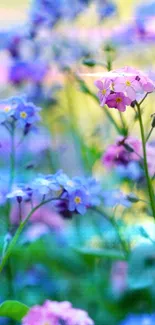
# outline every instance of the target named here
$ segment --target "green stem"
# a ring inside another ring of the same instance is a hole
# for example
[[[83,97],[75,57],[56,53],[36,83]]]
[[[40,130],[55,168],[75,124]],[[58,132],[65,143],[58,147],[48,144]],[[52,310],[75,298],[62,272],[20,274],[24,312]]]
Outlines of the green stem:
[[[11,190],[13,183],[15,175],[15,128],[13,125],[11,133],[11,147],[10,162],[10,180],[9,189]]]
[[[116,220],[115,220],[114,216],[112,217],[111,217],[104,211],[102,211],[98,208],[94,208],[93,210],[97,212],[100,215],[105,218],[106,218],[106,219],[110,224],[111,222],[111,224],[115,230],[115,232],[116,232],[121,246],[124,254],[126,258],[127,260],[129,256],[129,252],[130,253],[125,241],[122,236],[120,232],[120,230]]]
[[[145,95],[139,103],[139,106],[141,106],[141,105],[144,101],[148,94],[147,92]]]
[[[84,80],[83,80],[76,76],[76,79],[79,83],[82,89],[84,89],[84,92],[88,94],[98,103],[99,103],[98,97],[89,89]],[[109,110],[105,105],[104,107],[104,111],[108,118],[112,123],[119,134],[123,134],[121,127],[119,126],[113,117]]]
[[[122,112],[119,111],[120,118],[122,125],[122,134],[123,132],[126,137],[128,135],[128,131],[125,121],[123,117]]]
[[[111,123],[112,121],[112,123],[119,134],[122,134],[122,130],[121,128],[117,123],[110,112],[109,109],[108,110],[106,106],[104,106],[104,111],[110,121]],[[97,102],[98,104],[98,97],[92,92],[90,92],[90,94]]]
[[[115,220],[114,216],[110,218],[110,221],[113,226],[113,227],[115,230],[118,237],[120,243],[122,247],[122,249],[127,259],[129,255],[129,251],[128,249],[125,241],[120,232],[120,230],[116,220]]]
[[[9,258],[11,254],[13,249],[17,242],[19,237],[25,226],[28,221],[34,212],[40,208],[42,206],[47,203],[52,202],[50,201],[61,199],[59,198],[54,198],[46,200],[43,201],[32,209],[25,219],[25,220],[21,222],[15,234],[15,235],[10,243],[10,244],[6,252],[6,253],[2,259],[0,266],[0,273],[1,273]]]
[[[154,127],[152,127],[149,132],[146,138],[145,142],[147,142],[149,139],[153,131]]]
[[[141,112],[140,105],[137,101],[136,103],[138,114],[139,123],[140,127],[142,143],[143,151],[144,164],[144,168],[146,179],[148,190],[150,201],[150,203],[152,211],[153,216],[155,219],[155,201],[154,194],[151,181],[149,174],[147,161],[146,144],[145,139],[144,128],[142,118]]]

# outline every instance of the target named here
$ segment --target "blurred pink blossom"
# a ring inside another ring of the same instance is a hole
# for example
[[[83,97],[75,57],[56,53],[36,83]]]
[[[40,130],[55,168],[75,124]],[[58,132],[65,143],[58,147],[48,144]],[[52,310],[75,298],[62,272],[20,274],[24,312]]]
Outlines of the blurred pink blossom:
[[[44,325],[46,324],[51,325],[61,325],[63,321],[65,325],[94,325],[94,323],[92,319],[88,316],[87,312],[84,311],[80,309],[76,309],[72,307],[71,303],[67,302],[68,301],[61,302],[51,301],[47,300],[42,306],[38,306],[38,305],[31,308],[27,315],[23,318],[22,323],[22,325],[39,325],[37,324]]]
[[[128,264],[126,262],[122,261],[118,261],[114,263],[113,264],[111,272],[111,281],[112,289],[115,294],[120,294],[124,292],[127,287],[127,278]]]
[[[54,210],[51,204],[45,204],[47,205],[41,207],[33,213],[33,214],[30,219],[30,222],[33,223],[40,223],[46,225],[51,228],[57,231],[58,230],[64,229],[65,225],[65,223],[62,217],[56,212]],[[13,207],[11,213],[11,220],[12,224],[18,224],[19,222],[19,208],[17,202]],[[29,202],[24,202],[21,207],[22,209],[22,220],[26,219],[25,218],[31,210],[31,206]],[[34,206],[35,206],[39,203],[37,203],[35,201]]]
[[[115,144],[112,144],[108,146],[104,154],[103,153],[102,161],[105,167],[109,168],[114,167],[120,164],[124,164],[125,165],[129,163],[131,161],[137,161],[140,159],[139,155],[141,154],[142,150],[142,148],[141,141],[140,141],[136,138],[130,136],[126,138],[124,138],[121,136],[119,137],[118,137]],[[129,150],[128,150],[126,146],[130,147],[129,148]],[[132,152],[130,151],[133,150]]]

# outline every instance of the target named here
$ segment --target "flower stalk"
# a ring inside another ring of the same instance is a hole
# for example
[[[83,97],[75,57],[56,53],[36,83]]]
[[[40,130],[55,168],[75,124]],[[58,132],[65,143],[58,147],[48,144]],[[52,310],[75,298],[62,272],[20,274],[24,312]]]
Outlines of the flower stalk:
[[[151,180],[149,175],[147,159],[146,144],[145,138],[144,129],[142,118],[140,103],[139,104],[136,100],[136,104],[138,115],[139,124],[140,128],[142,143],[143,152],[144,164],[144,168],[146,179],[148,190],[149,197],[150,199],[150,203],[152,211],[152,213],[155,220],[155,199],[153,190]]]

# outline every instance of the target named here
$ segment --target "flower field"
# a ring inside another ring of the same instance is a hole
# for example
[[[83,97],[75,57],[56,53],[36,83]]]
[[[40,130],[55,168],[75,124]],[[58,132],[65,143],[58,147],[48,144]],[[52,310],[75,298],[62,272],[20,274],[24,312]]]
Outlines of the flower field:
[[[29,1],[7,0],[0,7],[0,281],[0,325],[155,325],[155,138],[154,134],[155,122],[155,1],[92,0],[33,0]]]

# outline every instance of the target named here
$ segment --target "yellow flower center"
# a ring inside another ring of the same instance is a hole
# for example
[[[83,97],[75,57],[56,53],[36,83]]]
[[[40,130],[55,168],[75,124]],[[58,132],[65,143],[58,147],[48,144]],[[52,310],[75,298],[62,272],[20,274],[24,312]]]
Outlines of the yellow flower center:
[[[103,95],[107,94],[106,93],[106,89],[103,89],[102,92]]]
[[[73,181],[69,180],[69,182],[68,180],[66,184],[69,186],[73,187],[74,185]]]
[[[128,80],[125,82],[126,86],[131,86],[131,82]]]
[[[11,109],[11,107],[10,106],[6,106],[5,108],[4,106],[4,110],[6,113],[10,111]]]
[[[20,117],[24,119],[27,117],[27,113],[23,111],[20,113]]]
[[[121,103],[122,102],[122,98],[121,97],[117,97],[116,100],[117,103]]]
[[[81,198],[78,196],[77,195],[74,199],[74,200],[76,204],[80,204],[81,202]]]

